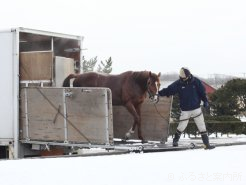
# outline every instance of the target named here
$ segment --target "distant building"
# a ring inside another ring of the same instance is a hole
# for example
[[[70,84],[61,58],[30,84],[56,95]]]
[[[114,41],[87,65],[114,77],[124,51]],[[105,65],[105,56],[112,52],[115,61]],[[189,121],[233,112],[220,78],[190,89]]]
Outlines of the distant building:
[[[217,90],[215,88],[206,83],[207,82],[202,81],[202,83],[204,86],[207,94],[212,94]]]

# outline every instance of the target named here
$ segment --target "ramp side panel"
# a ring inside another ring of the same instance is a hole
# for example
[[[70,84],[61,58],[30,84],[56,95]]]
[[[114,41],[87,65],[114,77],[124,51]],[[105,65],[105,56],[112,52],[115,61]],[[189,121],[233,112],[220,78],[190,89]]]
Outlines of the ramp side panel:
[[[20,129],[21,127],[20,135],[22,140],[39,141],[43,141],[80,143],[101,144],[113,144],[113,131],[112,114],[112,108],[109,103],[107,93],[106,89],[93,89],[71,88],[47,88],[29,87],[21,89],[21,106]],[[25,96],[25,90],[27,91]]]
[[[67,117],[70,123],[68,126],[68,140],[76,142],[76,141],[97,143],[98,144],[103,143],[107,143],[109,138],[111,144],[113,141],[113,131],[109,129],[107,123],[105,123],[105,120],[108,120],[109,115],[109,111],[104,107],[108,107],[107,96],[107,91],[98,89],[90,90],[76,89],[72,89],[72,95],[66,98],[67,113]],[[106,133],[110,134],[107,137]]]
[[[27,98],[27,109],[25,112],[25,101],[21,101],[21,125],[23,134],[23,138],[29,139],[31,140],[64,141],[64,119],[62,115],[64,115],[64,109],[62,100],[63,92],[61,89],[57,89],[35,88],[27,88],[26,97],[23,88],[21,92],[23,99]],[[26,116],[28,116],[28,121],[26,120]],[[58,109],[59,111],[61,114],[58,113]]]

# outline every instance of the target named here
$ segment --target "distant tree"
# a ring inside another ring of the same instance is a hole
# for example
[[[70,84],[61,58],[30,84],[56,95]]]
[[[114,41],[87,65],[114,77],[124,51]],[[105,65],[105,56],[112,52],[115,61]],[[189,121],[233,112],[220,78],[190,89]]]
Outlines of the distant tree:
[[[97,57],[91,58],[90,60],[86,60],[83,56],[83,61],[82,65],[83,65],[82,71],[85,72],[90,72],[94,71],[95,68],[97,63],[98,62]],[[101,65],[100,63],[97,67],[97,72],[106,73],[111,73],[112,71],[112,59],[110,56],[109,59],[105,61],[106,62],[101,61]]]
[[[85,60],[84,56],[83,58],[83,69],[82,67],[84,73],[85,72],[89,72],[94,71],[94,68],[97,62],[97,57],[92,58],[89,60]]]
[[[105,60],[105,62],[101,61],[101,65],[100,63],[97,68],[97,72],[108,73],[108,74],[112,72],[112,59],[110,56],[108,60]]]
[[[230,115],[231,116],[237,116],[240,114],[245,113],[246,109],[246,80],[244,79],[234,79],[225,83],[225,85],[220,88],[211,95],[210,96],[212,113],[216,116]]]
[[[178,121],[181,113],[180,104],[179,98],[177,94],[173,96],[172,104],[171,115],[171,119],[172,117],[174,121]]]

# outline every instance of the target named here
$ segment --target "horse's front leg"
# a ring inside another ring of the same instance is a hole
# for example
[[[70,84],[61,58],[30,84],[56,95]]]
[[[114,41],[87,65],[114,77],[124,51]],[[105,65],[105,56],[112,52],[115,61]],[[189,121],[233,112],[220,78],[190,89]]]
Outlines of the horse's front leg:
[[[125,104],[125,106],[128,111],[133,117],[134,120],[133,125],[127,133],[126,132],[125,139],[129,139],[134,132],[135,128],[139,121],[139,117],[137,112],[134,106],[131,102],[127,102],[129,103]]]
[[[142,142],[146,142],[145,141],[142,135],[142,130],[141,126],[142,128],[141,123],[141,104],[140,104],[136,106],[135,107],[135,108],[139,118],[137,123],[138,129],[138,136],[141,141],[142,139]]]
[[[131,135],[132,133],[133,135],[136,125],[138,126],[138,135],[139,139],[143,141],[144,140],[142,136],[141,127],[141,120],[140,107],[141,105],[134,106],[131,102],[129,102],[125,105],[127,109],[130,112],[134,119],[134,121],[133,125],[130,130],[126,133],[126,139],[129,139]]]

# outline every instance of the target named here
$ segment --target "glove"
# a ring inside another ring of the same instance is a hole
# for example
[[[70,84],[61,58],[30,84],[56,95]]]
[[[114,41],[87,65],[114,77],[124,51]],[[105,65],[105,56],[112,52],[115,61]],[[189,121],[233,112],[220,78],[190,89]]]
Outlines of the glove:
[[[206,103],[205,101],[203,105],[206,110],[209,110],[209,104],[206,100]]]

